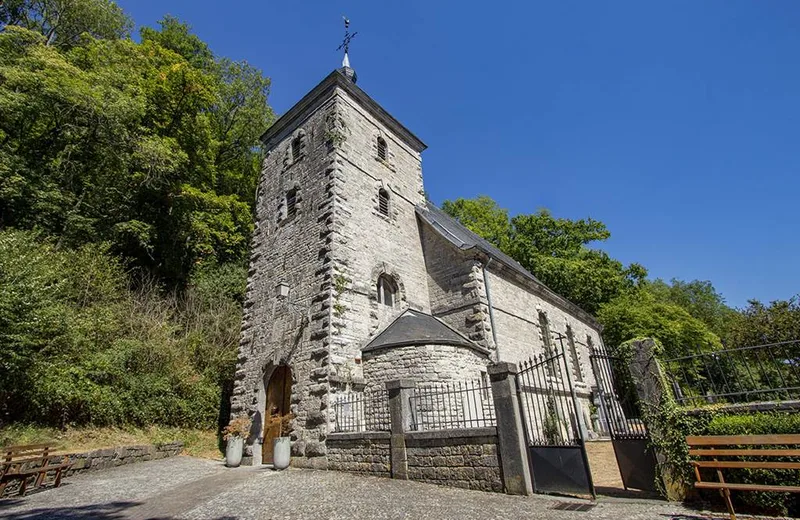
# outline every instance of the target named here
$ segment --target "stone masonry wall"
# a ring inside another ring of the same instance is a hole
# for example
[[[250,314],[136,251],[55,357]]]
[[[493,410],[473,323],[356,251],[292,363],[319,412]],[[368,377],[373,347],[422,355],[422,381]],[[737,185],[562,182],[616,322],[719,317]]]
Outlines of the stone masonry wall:
[[[425,224],[421,224],[421,238],[425,257],[431,305],[431,313],[465,336],[490,350],[494,348],[481,265],[473,256],[458,250]]]
[[[328,430],[327,418],[330,365],[329,349],[332,279],[331,249],[333,229],[334,193],[341,176],[334,159],[330,130],[337,119],[333,95],[321,99],[287,130],[281,140],[269,150],[264,160],[256,204],[256,227],[254,231],[240,346],[231,407],[233,416],[248,414],[254,421],[245,450],[245,461],[257,464],[261,461],[261,440],[264,417],[265,389],[272,368],[280,364],[290,365],[293,378],[291,408],[293,414],[292,449],[298,466],[325,467],[325,440]],[[296,190],[296,214],[289,217],[286,196],[290,190]],[[294,161],[291,144],[297,136],[301,136],[300,157]],[[288,297],[279,299],[276,288],[280,282],[289,285]]]
[[[403,379],[412,380],[421,383],[439,383],[457,381],[472,381],[479,380],[482,372],[486,372],[486,367],[489,362],[487,355],[466,347],[446,345],[415,345],[381,349],[364,353],[363,368],[368,388],[383,386],[387,381]]]
[[[334,433],[329,436],[327,445],[328,449],[328,469],[333,470],[370,474],[383,477],[391,477],[390,440],[390,434],[386,432],[375,432],[373,433]]]
[[[518,364],[534,356],[544,352],[543,332],[540,328],[538,314],[540,310],[546,315],[551,336],[550,341],[553,346],[560,349],[561,345],[556,338],[557,333],[566,336],[567,325],[572,329],[579,363],[579,367],[575,366],[567,340],[564,338],[565,361],[572,371],[572,380],[579,399],[583,424],[592,431],[590,418],[589,393],[596,384],[591,364],[588,342],[598,346],[601,341],[599,326],[587,315],[581,316],[578,311],[563,307],[531,287],[530,282],[520,279],[514,273],[500,272],[491,267],[488,271],[495,319],[495,328],[498,339],[500,360]],[[580,378],[576,373],[580,369]]]
[[[343,390],[350,383],[362,379],[361,350],[373,336],[409,307],[425,311],[430,308],[426,273],[414,206],[424,200],[420,154],[392,133],[343,91],[337,91],[336,108],[342,129],[342,138],[336,147],[336,167],[342,178],[335,186],[335,209],[332,251],[333,281],[331,331],[331,370],[342,383],[334,390]],[[391,276],[398,288],[398,301],[392,308],[377,302],[377,280],[382,273]],[[389,216],[379,212],[378,195],[380,188],[389,192]],[[387,142],[388,152],[386,161],[377,157],[377,137],[381,137]]]
[[[406,443],[409,479],[418,481],[477,490],[503,492],[503,484],[498,455],[496,428],[483,428],[467,430],[446,430],[427,432],[406,433]]]

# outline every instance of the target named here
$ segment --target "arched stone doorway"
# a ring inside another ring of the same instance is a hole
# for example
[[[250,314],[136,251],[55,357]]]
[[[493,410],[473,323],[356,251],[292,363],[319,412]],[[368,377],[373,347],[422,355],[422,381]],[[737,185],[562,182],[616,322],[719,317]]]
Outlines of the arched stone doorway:
[[[273,440],[280,436],[281,419],[290,413],[290,407],[292,378],[290,368],[286,365],[279,365],[273,370],[266,388],[266,399],[264,415],[262,455],[262,464],[273,464]]]

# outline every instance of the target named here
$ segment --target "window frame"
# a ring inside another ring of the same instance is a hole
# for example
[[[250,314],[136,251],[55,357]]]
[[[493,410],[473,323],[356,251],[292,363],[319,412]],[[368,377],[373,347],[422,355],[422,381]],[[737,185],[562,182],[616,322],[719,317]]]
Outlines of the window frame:
[[[397,284],[393,278],[385,273],[379,276],[376,283],[377,299],[378,303],[389,308],[395,308],[398,303],[398,299],[399,289]],[[387,295],[390,301],[387,304]]]
[[[376,141],[377,143],[377,159],[384,162],[388,162],[389,155],[388,148],[388,144],[386,140],[382,136],[378,136]]]
[[[389,191],[385,188],[381,187],[378,191],[378,210],[379,214],[385,217],[390,217],[391,207],[391,197]]]

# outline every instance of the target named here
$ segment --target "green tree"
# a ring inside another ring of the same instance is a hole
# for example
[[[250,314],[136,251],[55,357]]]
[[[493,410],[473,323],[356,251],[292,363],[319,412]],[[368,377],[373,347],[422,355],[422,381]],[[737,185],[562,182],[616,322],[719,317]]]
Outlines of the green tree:
[[[128,37],[134,23],[115,2],[108,0],[6,0],[0,3],[0,29],[10,25],[19,26],[40,33],[44,38],[44,44],[48,46],[53,45],[64,48],[68,48],[78,44],[82,35],[87,34],[96,38],[113,39]]]
[[[725,336],[726,343],[731,347],[737,347],[800,340],[800,296],[796,296],[786,300],[778,300],[765,304],[757,300],[750,300],[746,308],[740,310],[730,321]],[[794,348],[796,358],[800,356],[800,348],[796,344]]]
[[[685,309],[692,316],[702,321],[714,332],[719,336],[724,335],[729,324],[734,317],[735,311],[726,305],[723,297],[713,286],[711,282],[696,280],[687,282],[672,278],[670,284],[660,279],[645,284],[644,288],[660,301],[673,303]]]
[[[603,305],[597,316],[603,327],[604,342],[612,349],[629,340],[644,337],[653,337],[659,340],[663,347],[664,356],[670,358],[715,350],[722,348],[720,340],[703,322],[693,317],[679,305],[658,300],[647,291],[636,291],[619,297]]]
[[[555,218],[548,210],[541,210],[535,213],[517,215],[509,220],[507,211],[501,208],[489,197],[481,196],[475,199],[460,199],[444,202],[443,209],[471,230],[491,242],[514,259],[552,289],[590,313],[597,312],[601,305],[637,287],[644,279],[647,273],[644,267],[638,264],[624,265],[600,250],[590,248],[589,244],[609,239],[610,233],[603,223],[590,218],[578,220]]]
[[[247,64],[218,59],[207,69],[195,67],[181,55],[159,44],[154,32],[140,44],[127,40],[87,40],[65,53],[47,45],[42,35],[9,25],[0,38],[0,226],[42,229],[66,246],[107,240],[117,252],[173,285],[184,285],[194,265],[211,260],[223,262],[246,259],[252,225],[252,208],[260,161],[258,137],[274,117],[267,103],[269,81]],[[171,46],[188,33],[173,28],[175,21],[166,21]]]

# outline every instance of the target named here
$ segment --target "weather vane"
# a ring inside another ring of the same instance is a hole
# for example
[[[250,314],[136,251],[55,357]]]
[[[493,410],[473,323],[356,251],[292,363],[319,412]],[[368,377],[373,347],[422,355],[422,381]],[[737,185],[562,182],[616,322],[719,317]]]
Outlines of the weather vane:
[[[337,49],[337,51],[343,49],[346,57],[349,51],[349,46],[351,41],[357,34],[357,32],[350,34],[349,29],[350,20],[343,16],[344,23],[345,29],[345,33],[343,41],[341,45]]]

